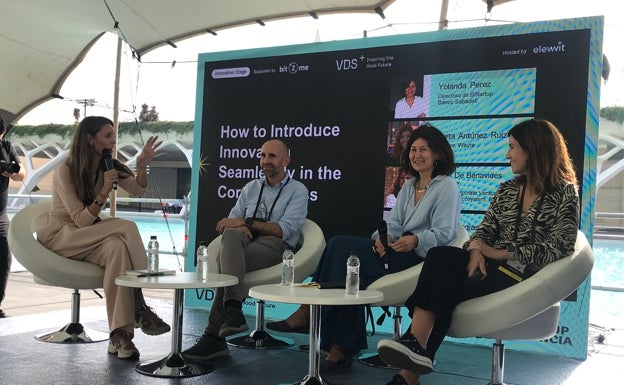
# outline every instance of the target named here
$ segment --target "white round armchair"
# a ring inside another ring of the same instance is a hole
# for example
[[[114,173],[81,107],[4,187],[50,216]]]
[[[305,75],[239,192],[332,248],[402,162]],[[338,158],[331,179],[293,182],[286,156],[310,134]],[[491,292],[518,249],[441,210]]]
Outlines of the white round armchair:
[[[36,238],[36,231],[46,223],[51,205],[49,201],[35,203],[24,208],[15,214],[11,221],[8,237],[8,242],[13,255],[32,275],[35,282],[46,285],[63,287],[73,289],[71,321],[59,330],[34,336],[40,341],[62,343],[87,342],[96,342],[108,339],[108,334],[83,327],[79,320],[80,310],[80,289],[95,289],[103,287],[104,269],[91,263],[73,260],[59,255],[44,247]]]

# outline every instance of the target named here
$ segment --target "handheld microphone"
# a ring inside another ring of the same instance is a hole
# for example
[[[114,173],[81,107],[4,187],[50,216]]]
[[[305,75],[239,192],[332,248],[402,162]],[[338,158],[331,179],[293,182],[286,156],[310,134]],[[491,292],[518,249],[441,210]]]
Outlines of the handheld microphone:
[[[387,225],[386,221],[383,220],[379,223],[378,228],[379,239],[385,250],[386,251],[382,259],[382,261],[386,270],[388,270],[389,264],[389,255],[388,250],[389,250],[387,238]]]
[[[109,149],[103,149],[102,152],[102,157],[104,161],[106,171],[114,169],[114,167],[111,152]],[[115,190],[117,190],[117,182],[113,182],[112,187]]]

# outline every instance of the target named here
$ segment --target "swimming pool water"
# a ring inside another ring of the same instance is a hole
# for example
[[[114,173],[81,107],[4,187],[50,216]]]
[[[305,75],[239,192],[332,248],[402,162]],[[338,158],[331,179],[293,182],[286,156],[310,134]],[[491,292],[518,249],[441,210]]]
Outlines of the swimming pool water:
[[[168,269],[177,269],[184,268],[184,259],[185,227],[184,220],[180,218],[168,218],[166,222],[163,217],[155,217],[133,216],[129,214],[119,212],[117,216],[129,219],[135,222],[140,232],[143,244],[146,245],[152,235],[156,235],[159,242],[160,256],[159,254],[160,267]]]
[[[624,289],[624,240],[620,240],[594,239],[593,246],[595,260],[592,272],[592,278],[591,283],[593,287],[602,286],[612,287]],[[619,292],[599,290],[593,289],[591,293],[589,322],[593,324],[608,328],[616,328],[620,329],[624,327],[624,292]]]
[[[613,286],[624,287],[624,241],[619,240],[595,239],[593,243],[593,247],[595,259],[595,263],[592,273],[592,285]]]

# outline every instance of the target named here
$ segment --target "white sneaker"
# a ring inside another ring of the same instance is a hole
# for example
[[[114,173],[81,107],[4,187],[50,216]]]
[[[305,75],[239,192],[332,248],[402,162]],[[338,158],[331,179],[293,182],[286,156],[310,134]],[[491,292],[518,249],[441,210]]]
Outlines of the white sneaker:
[[[132,341],[133,335],[122,329],[116,329],[111,333],[108,348],[108,353],[117,355],[117,358],[126,360],[131,359],[138,359],[140,355],[138,350]]]

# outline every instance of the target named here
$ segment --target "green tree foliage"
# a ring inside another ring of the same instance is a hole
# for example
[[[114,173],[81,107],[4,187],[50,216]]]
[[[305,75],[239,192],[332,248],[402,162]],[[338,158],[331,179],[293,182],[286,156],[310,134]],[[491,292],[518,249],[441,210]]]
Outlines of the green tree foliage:
[[[31,125],[15,125],[11,130],[11,137],[36,137],[43,138],[47,135],[55,135],[64,138],[71,138],[75,129],[78,126],[74,125],[48,124],[35,126]]]
[[[128,135],[133,136],[138,134],[140,129],[156,134],[180,134],[182,135],[192,133],[194,128],[194,121],[185,122],[163,121],[157,122],[142,122],[137,125],[135,122],[123,122],[119,123],[118,136]],[[45,125],[16,125],[11,130],[11,135],[15,137],[36,137],[43,138],[47,135],[55,135],[65,139],[71,139],[76,128],[76,125],[47,124]]]
[[[620,124],[624,123],[624,107],[620,106],[613,107],[605,107],[600,110],[600,117],[610,121],[619,123]]]

